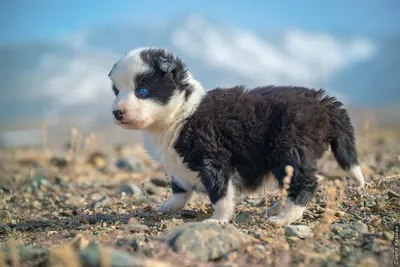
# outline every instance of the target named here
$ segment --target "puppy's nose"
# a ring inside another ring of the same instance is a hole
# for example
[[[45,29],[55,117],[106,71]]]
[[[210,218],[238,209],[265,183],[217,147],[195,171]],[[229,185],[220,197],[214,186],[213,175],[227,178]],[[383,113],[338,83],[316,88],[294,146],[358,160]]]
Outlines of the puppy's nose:
[[[116,120],[122,120],[123,118],[123,113],[125,113],[121,110],[115,110],[114,109],[113,114]]]

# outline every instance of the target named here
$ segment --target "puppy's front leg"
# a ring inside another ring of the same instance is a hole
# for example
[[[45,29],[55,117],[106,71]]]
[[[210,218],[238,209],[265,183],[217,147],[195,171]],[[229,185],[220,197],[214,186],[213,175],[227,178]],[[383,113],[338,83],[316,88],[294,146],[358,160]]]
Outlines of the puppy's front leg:
[[[208,222],[219,223],[224,224],[229,223],[234,213],[235,206],[234,197],[234,188],[232,183],[230,180],[227,182],[222,184],[218,183],[214,184],[214,186],[207,188],[208,193],[212,204],[214,209],[214,214],[208,219],[204,220],[204,222]]]
[[[175,212],[179,211],[184,208],[184,207],[188,202],[192,196],[193,190],[188,188],[188,189],[182,188],[184,187],[173,178],[172,179],[172,190],[173,194],[171,198],[158,209],[159,212],[166,213]]]

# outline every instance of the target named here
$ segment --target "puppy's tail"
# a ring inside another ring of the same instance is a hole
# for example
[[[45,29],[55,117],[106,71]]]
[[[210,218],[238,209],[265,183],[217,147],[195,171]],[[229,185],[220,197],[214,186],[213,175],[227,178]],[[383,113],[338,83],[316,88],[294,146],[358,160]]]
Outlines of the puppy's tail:
[[[358,182],[360,188],[364,188],[364,178],[359,165],[355,143],[354,129],[347,111],[342,107],[342,103],[334,98],[328,98],[328,97],[323,100],[328,101],[328,107],[330,108],[331,118],[331,137],[332,135],[331,148],[333,153],[338,163],[342,169],[349,173],[351,177]]]

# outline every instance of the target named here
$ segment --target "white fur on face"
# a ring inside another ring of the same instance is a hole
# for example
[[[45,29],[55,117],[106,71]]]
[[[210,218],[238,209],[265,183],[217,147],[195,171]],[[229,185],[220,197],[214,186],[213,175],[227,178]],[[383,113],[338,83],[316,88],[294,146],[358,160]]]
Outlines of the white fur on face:
[[[155,124],[160,122],[164,124],[172,119],[175,114],[184,101],[184,93],[177,90],[167,105],[163,105],[152,99],[141,99],[136,97],[135,92],[138,86],[135,82],[135,77],[144,73],[148,73],[152,69],[142,60],[140,53],[146,48],[138,48],[130,52],[115,65],[110,74],[110,78],[119,92],[112,105],[112,110],[121,110],[124,112],[123,119],[121,121],[114,119],[114,123],[124,128],[138,130],[147,128]]]

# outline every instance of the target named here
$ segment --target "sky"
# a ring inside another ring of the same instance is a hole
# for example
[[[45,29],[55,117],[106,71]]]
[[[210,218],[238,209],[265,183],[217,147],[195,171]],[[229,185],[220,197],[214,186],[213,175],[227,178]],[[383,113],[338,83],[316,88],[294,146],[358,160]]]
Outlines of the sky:
[[[164,21],[193,12],[201,13],[202,15],[212,17],[231,25],[256,30],[278,30],[288,27],[296,26],[306,30],[320,30],[339,31],[351,34],[389,35],[400,31],[400,26],[398,13],[400,9],[400,1],[396,0],[334,0],[304,0],[300,1],[288,0],[264,0],[242,1],[235,0],[225,1],[194,1],[175,0],[165,1],[161,0],[143,1],[116,0],[112,1],[98,0],[65,0],[14,0],[10,1],[0,0],[0,23],[4,26],[0,28],[1,43],[15,43],[39,39],[50,40],[77,29],[94,27],[102,24],[115,23],[133,23],[142,26]]]
[[[335,0],[305,0],[201,1],[155,0],[151,1],[59,0],[0,0],[0,91],[0,146],[7,144],[21,144],[32,141],[32,132],[18,134],[14,130],[27,127],[27,123],[36,127],[44,120],[51,127],[64,126],[66,122],[89,131],[104,125],[115,131],[112,124],[110,106],[114,97],[107,75],[115,62],[126,52],[140,46],[161,46],[171,50],[185,61],[195,78],[199,80],[207,90],[217,87],[226,87],[242,84],[250,88],[263,85],[295,85],[326,89],[328,93],[337,97],[348,106],[360,108],[380,108],[388,106],[400,106],[400,18],[400,0]]]

